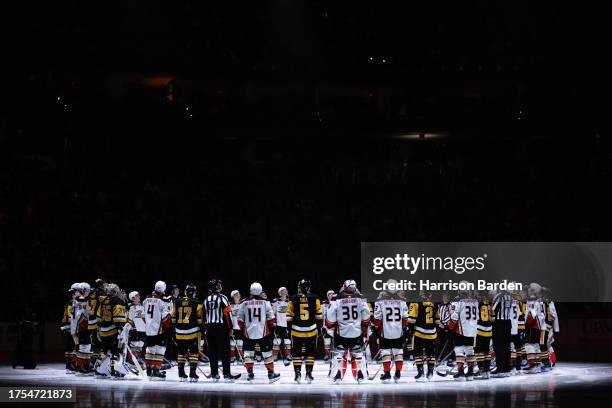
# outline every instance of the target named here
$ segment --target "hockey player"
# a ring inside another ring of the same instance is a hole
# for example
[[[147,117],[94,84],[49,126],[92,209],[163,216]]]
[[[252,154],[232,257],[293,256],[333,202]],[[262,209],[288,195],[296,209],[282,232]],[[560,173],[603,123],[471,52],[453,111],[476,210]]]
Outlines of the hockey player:
[[[404,330],[408,323],[408,309],[406,301],[400,298],[395,291],[390,291],[375,302],[373,322],[379,333],[380,337],[380,353],[383,364],[383,373],[380,378],[382,382],[389,382],[391,378],[391,360],[393,359],[395,366],[394,381],[397,382],[400,378],[403,365],[403,348]]]
[[[298,282],[298,294],[291,297],[288,303],[287,314],[287,322],[291,331],[291,336],[294,348],[293,363],[295,376],[294,381],[298,383],[301,381],[301,368],[303,362],[306,367],[305,379],[310,384],[313,380],[312,372],[314,365],[314,358],[316,350],[316,341],[322,322],[322,310],[320,301],[316,295],[311,292],[311,280],[303,279]]]
[[[478,310],[478,302],[474,297],[469,290],[460,290],[458,294],[458,300],[453,303],[451,318],[449,326],[454,332],[454,347],[457,367],[457,372],[454,376],[454,379],[460,381],[469,381],[473,380],[473,368],[475,360],[474,349],[474,345],[477,328]],[[467,373],[463,370],[467,362]],[[467,284],[467,282],[463,281],[461,282]]]
[[[332,303],[328,311],[327,318],[325,324],[328,329],[336,329],[335,346],[335,374],[332,381],[336,382],[341,381],[347,366],[348,357],[350,354],[352,373],[355,379],[359,382],[364,381],[364,376],[361,366],[363,355],[363,337],[367,334],[367,330],[369,323],[370,312],[366,301],[358,292],[355,280],[347,280],[344,284],[342,290],[337,297],[336,301]]]
[[[285,287],[281,287],[278,291],[279,297],[274,299],[272,303],[273,310],[276,320],[276,325],[274,330],[273,349],[273,354],[276,362],[283,357],[284,353],[285,365],[289,365],[292,359],[291,354],[291,341],[287,326],[287,318],[288,298],[289,298],[287,289]],[[281,349],[283,352],[281,355]]]
[[[89,309],[89,303],[88,298],[90,287],[87,283],[78,283],[75,289],[75,298],[72,305],[72,314],[70,322],[70,332],[74,340],[76,351],[74,362],[75,368],[78,373],[84,375],[91,375],[92,371],[90,364],[91,352],[91,337],[88,329]]]
[[[126,304],[121,297],[121,290],[116,284],[111,283],[106,286],[106,296],[100,301],[97,313],[99,323],[101,343],[100,361],[95,370],[95,374],[99,377],[105,378],[109,376],[116,378],[123,378],[127,372],[115,364],[119,356],[119,350],[122,346],[119,342],[121,332],[127,320]]]
[[[331,350],[332,340],[334,336],[334,332],[333,329],[327,329],[324,325],[321,330],[323,338],[324,344],[324,361],[329,361],[331,357]],[[327,313],[331,304],[336,298],[336,293],[332,290],[328,290],[326,294],[326,300],[322,303],[322,307],[323,321],[326,321],[327,317]]]
[[[129,293],[128,297],[131,303],[128,310],[128,324],[131,329],[129,333],[129,344],[130,348],[135,354],[134,358],[141,360],[143,356],[142,354],[144,343],[146,339],[146,329],[144,309],[141,303],[140,296],[136,290]]]
[[[145,359],[147,374],[150,380],[165,380],[166,376],[164,371],[160,371],[166,349],[165,345],[166,333],[170,328],[172,324],[171,319],[171,312],[166,301],[163,298],[166,288],[166,284],[162,281],[158,281],[155,285],[153,293],[143,301],[143,308],[145,313],[146,345],[147,343]]]
[[[490,350],[491,346],[492,330],[492,323],[494,319],[494,315],[490,298],[486,292],[482,291],[478,293],[478,314],[476,336],[476,343],[475,347],[476,359],[479,370],[478,378],[483,379],[490,379],[490,374],[491,354]]]
[[[243,336],[242,331],[239,324],[238,317],[241,301],[241,295],[238,290],[234,290],[230,293],[232,301],[231,308],[232,330],[232,335],[230,341],[230,352],[231,362],[233,363],[237,361],[242,363],[243,347]]]
[[[75,360],[75,343],[71,333],[71,327],[72,307],[76,297],[76,293],[79,285],[78,283],[73,283],[68,291],[69,295],[69,298],[64,305],[60,329],[65,339],[65,366],[67,374],[73,374],[75,371],[74,358]]]
[[[552,299],[552,295],[551,290],[547,289],[543,291],[543,299],[547,302],[548,306],[548,312],[550,315],[550,319],[551,323],[549,324],[548,333],[547,345],[550,364],[551,369],[555,366],[556,360],[556,354],[552,346],[554,342],[554,334],[560,332],[559,320],[554,301]]]
[[[540,361],[540,347],[542,336],[546,326],[544,307],[541,297],[541,286],[536,283],[530,283],[527,289],[527,300],[525,314],[526,314],[525,321],[525,350],[527,355],[528,365],[524,371],[529,374],[537,373],[541,372]]]
[[[189,379],[190,382],[196,382],[199,378],[196,372],[198,360],[200,329],[203,323],[203,311],[201,302],[196,297],[196,286],[193,284],[188,284],[185,289],[183,298],[178,298],[173,301],[172,323],[175,329],[175,336],[177,347],[178,376],[181,382],[186,381],[185,364],[188,359],[190,368]]]
[[[275,319],[270,302],[261,298],[262,288],[261,284],[255,282],[250,285],[250,297],[244,300],[241,305],[239,311],[238,320],[244,334],[244,362],[248,375],[247,380],[251,382],[254,378],[253,368],[254,364],[255,345],[259,345],[264,359],[265,366],[268,371],[268,378],[270,383],[277,381],[281,375],[274,372],[274,366],[269,335],[275,324]]]
[[[513,293],[511,324],[511,358],[512,374],[519,374],[521,370],[521,363],[525,353],[524,341],[523,341],[525,329],[525,304],[522,290],[518,290]]]
[[[437,336],[437,327],[440,322],[440,318],[439,311],[435,303],[431,301],[431,293],[427,291],[421,291],[419,294],[420,300],[410,304],[408,316],[408,324],[413,327],[415,362],[417,369],[417,374],[414,379],[418,382],[430,381],[433,377],[436,360],[435,352],[435,348]],[[427,374],[424,373],[424,364],[427,363]]]
[[[540,357],[541,371],[546,372],[552,370],[550,359],[550,348],[549,338],[556,320],[556,309],[554,315],[551,310],[551,293],[548,288],[542,287],[541,294],[541,300],[542,312],[544,316],[544,325],[540,341]]]
[[[99,278],[95,280],[95,288],[90,292],[89,299],[89,315],[88,328],[91,338],[92,363],[98,363],[99,355],[101,348],[101,340],[99,332],[98,309],[101,301],[107,297],[106,292],[106,283],[103,279]]]

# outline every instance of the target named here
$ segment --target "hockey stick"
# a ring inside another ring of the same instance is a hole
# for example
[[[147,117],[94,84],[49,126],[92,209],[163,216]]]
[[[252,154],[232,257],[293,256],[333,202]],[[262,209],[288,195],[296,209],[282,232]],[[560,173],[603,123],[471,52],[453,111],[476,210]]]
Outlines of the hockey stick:
[[[147,377],[145,371],[141,366],[137,356],[133,353],[126,341],[124,345],[125,351],[132,355],[132,359],[135,366],[138,372],[139,377],[143,378],[143,379]]]

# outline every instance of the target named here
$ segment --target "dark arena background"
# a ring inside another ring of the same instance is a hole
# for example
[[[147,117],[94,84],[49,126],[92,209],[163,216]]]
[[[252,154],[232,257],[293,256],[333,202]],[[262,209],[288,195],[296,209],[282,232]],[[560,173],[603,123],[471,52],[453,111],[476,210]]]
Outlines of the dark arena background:
[[[72,386],[79,406],[415,406],[604,406],[612,395],[612,306],[608,303],[557,303],[560,331],[555,336],[556,365],[550,372],[467,383],[440,376],[427,383],[415,383],[416,367],[406,356],[402,383],[382,385],[378,378],[358,385],[349,372],[342,384],[331,384],[320,340],[312,384],[294,384],[292,367],[275,362],[281,377],[275,384],[247,384],[243,365],[232,365],[232,372],[244,374],[235,384],[215,383],[201,376],[198,383],[179,383],[175,365],[170,366],[165,383],[129,378],[114,381],[64,373],[65,338],[59,328],[73,282],[113,281],[128,293],[137,289],[144,300],[158,280],[181,287],[194,282],[200,298],[206,297],[209,278],[221,278],[225,296],[237,288],[245,298],[253,281],[260,282],[271,300],[282,285],[293,295],[301,278],[308,278],[322,301],[329,289],[338,290],[348,278],[360,282],[360,243],[391,241],[612,241],[611,24],[599,1],[416,2],[289,0],[238,2],[127,0],[120,2],[67,1],[2,5],[1,21],[0,174],[0,386]],[[264,363],[255,363],[256,380],[264,381]],[[369,361],[371,375],[380,363]]]

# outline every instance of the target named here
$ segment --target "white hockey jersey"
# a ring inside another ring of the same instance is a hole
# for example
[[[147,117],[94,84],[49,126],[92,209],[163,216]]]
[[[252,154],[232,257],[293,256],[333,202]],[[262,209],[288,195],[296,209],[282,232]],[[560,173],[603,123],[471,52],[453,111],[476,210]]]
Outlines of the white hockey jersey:
[[[554,302],[551,301],[549,304],[549,313],[550,313],[553,320],[553,322],[552,327],[554,332],[556,333],[560,331],[559,321],[558,316]]]
[[[280,327],[287,327],[287,318],[288,300],[283,300],[279,298],[275,299],[272,305],[274,313],[276,320],[276,325]]]
[[[269,301],[259,298],[248,298],[241,304],[238,316],[238,320],[244,324],[245,333],[245,337],[256,340],[261,339],[269,334],[270,332],[269,326],[273,324],[275,319],[272,307]]]
[[[145,331],[147,336],[154,336],[162,333],[162,321],[170,317],[171,316],[170,303],[158,297],[148,297],[143,302],[143,309],[145,313]]]
[[[231,313],[232,329],[235,330],[240,330],[240,326],[238,320],[239,313],[241,304],[232,303],[230,306],[231,308]]]
[[[82,327],[87,328],[89,317],[89,302],[86,298],[80,298],[73,300],[72,307],[72,316],[70,322],[70,331],[72,335],[77,335]]]
[[[131,324],[134,329],[139,332],[145,332],[146,330],[145,317],[144,308],[142,304],[137,305],[132,303],[128,311],[128,320]]]
[[[455,330],[457,333],[466,337],[474,337],[476,336],[479,307],[478,301],[475,299],[462,299],[452,303],[451,310],[452,310],[451,317],[451,321],[456,323]]]
[[[546,322],[543,302],[539,299],[535,300],[528,300],[526,304],[525,317],[526,322],[530,320],[534,320],[540,330],[544,330],[546,327]]]
[[[357,338],[361,336],[362,331],[361,326],[369,321],[370,315],[370,311],[366,300],[360,297],[339,296],[336,300],[330,304],[327,314],[326,326],[331,327],[337,326],[337,332],[339,336],[346,338]]]
[[[397,339],[403,336],[403,328],[408,318],[408,307],[406,302],[400,299],[383,299],[375,302],[374,313],[374,317],[375,321],[380,322],[380,333],[383,338],[388,339]]]

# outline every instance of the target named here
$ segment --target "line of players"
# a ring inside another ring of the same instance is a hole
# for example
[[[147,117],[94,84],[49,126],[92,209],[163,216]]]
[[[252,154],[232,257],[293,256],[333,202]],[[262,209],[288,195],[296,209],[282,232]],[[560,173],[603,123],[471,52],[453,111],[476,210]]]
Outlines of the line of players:
[[[298,293],[290,298],[286,287],[278,290],[279,297],[269,302],[260,284],[254,282],[250,288],[250,296],[243,301],[237,289],[231,292],[232,303],[226,319],[231,339],[231,360],[244,363],[248,380],[254,379],[253,366],[258,354],[264,360],[270,382],[276,381],[279,375],[274,373],[274,360],[284,359],[285,364],[293,363],[296,383],[302,380],[301,369],[305,366],[305,380],[311,383],[318,338],[323,338],[326,361],[331,359],[330,377],[335,382],[342,381],[349,364],[354,378],[360,383],[367,372],[364,353],[367,346],[377,342],[383,371],[380,380],[388,383],[391,379],[391,367],[396,366],[393,378],[396,382],[401,376],[405,351],[414,353],[417,370],[416,381],[427,381],[432,379],[438,356],[447,361],[454,357],[456,364],[455,380],[470,380],[474,378],[474,365],[478,366],[478,378],[489,378],[491,355],[492,324],[494,316],[490,295],[459,292],[452,302],[447,295],[441,304],[434,303],[428,293],[421,292],[419,301],[407,303],[402,293],[382,292],[372,306],[362,297],[354,280],[346,280],[338,294],[330,289],[323,304],[310,290],[311,281],[301,280],[298,285]],[[66,372],[122,379],[127,372],[123,364],[118,364],[124,344],[128,344],[136,356],[142,357],[143,351],[147,374],[151,380],[162,380],[166,378],[162,366],[168,333],[172,333],[178,349],[177,362],[181,381],[198,381],[197,364],[202,355],[204,314],[202,304],[196,297],[196,287],[190,283],[184,290],[184,297],[173,300],[165,295],[166,285],[163,281],[156,282],[153,293],[142,302],[137,291],[127,295],[115,284],[98,279],[93,289],[86,283],[75,283],[70,287],[71,298],[65,305],[62,329],[66,335]],[[530,284],[526,294],[514,293],[512,324],[511,364],[515,372],[520,372],[522,359],[527,358],[528,365],[524,372],[531,373],[549,370],[553,327],[558,327],[554,305],[537,284]],[[218,281],[214,279],[208,290],[213,291]],[[184,372],[187,362],[190,369],[189,376]],[[231,381],[238,376],[229,376],[225,381]],[[494,373],[504,377],[507,373]]]

